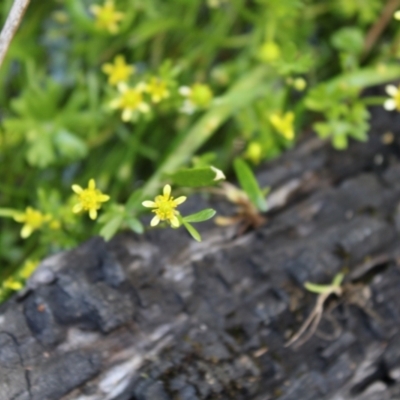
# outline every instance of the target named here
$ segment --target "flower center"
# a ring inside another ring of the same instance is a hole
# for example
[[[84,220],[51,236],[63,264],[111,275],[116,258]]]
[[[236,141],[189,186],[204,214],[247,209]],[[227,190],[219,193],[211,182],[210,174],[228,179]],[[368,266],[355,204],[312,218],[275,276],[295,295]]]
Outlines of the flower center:
[[[134,110],[137,109],[142,102],[143,98],[142,93],[135,89],[129,89],[124,93],[123,94],[121,100],[121,108],[125,108]]]
[[[97,17],[99,22],[99,24],[101,24],[106,27],[115,22],[116,22],[116,18],[114,6],[112,5],[107,5],[103,8],[102,8]]]
[[[99,200],[100,192],[96,189],[84,189],[79,195],[79,199],[82,205],[83,210],[99,209],[100,208],[100,204]]]
[[[28,210],[26,214],[26,221],[25,219],[26,224],[30,226],[34,229],[40,228],[43,223],[45,218],[44,217],[41,212],[34,210]]]
[[[177,206],[172,196],[170,198],[160,195],[155,198],[156,207],[158,207],[152,211],[161,219],[159,220],[170,220],[174,217],[175,213],[175,209]]]

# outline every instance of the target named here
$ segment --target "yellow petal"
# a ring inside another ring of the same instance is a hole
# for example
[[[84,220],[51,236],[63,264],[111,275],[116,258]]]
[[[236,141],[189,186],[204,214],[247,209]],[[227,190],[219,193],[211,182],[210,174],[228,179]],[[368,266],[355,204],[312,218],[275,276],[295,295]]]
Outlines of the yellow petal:
[[[185,196],[181,196],[175,199],[174,198],[174,202],[178,205],[181,204],[185,201],[186,201],[187,197]]]
[[[143,206],[148,208],[152,208],[156,207],[156,203],[153,201],[149,201],[150,200],[146,201],[143,201],[142,204]]]
[[[171,225],[174,227],[179,227],[180,225],[179,219],[175,216],[173,216],[170,220]]]
[[[21,237],[24,238],[24,239],[29,237],[33,231],[32,227],[31,226],[26,224],[27,225],[24,225],[21,231]]]
[[[89,217],[93,220],[95,220],[97,217],[97,210],[95,209],[90,209],[89,213]]]
[[[116,109],[120,107],[121,103],[121,102],[120,98],[115,98],[117,99],[113,99],[109,104],[109,107],[112,109]]]
[[[112,64],[108,63],[107,63],[102,66],[102,71],[107,74],[113,73],[112,72],[114,68]]]
[[[105,202],[109,200],[110,198],[110,196],[109,195],[101,194],[100,196],[99,194],[98,201],[101,202]]]
[[[124,109],[122,113],[122,119],[124,122],[128,122],[131,118],[133,113],[132,110],[128,109]]]
[[[169,198],[171,191],[171,186],[168,184],[164,186],[163,191],[163,195],[168,198]]]
[[[95,180],[94,179],[90,179],[88,184],[88,188],[94,190],[96,186],[95,184]]]
[[[82,205],[83,204],[79,203],[77,204],[72,208],[72,212],[74,213],[78,213],[82,211]]]
[[[96,5],[91,5],[90,7],[90,11],[95,15],[96,15],[100,12],[101,8],[100,6]]]
[[[81,186],[74,184],[73,186],[72,184],[72,189],[76,194],[80,194],[83,190]]]
[[[21,223],[26,221],[26,215],[22,213],[18,214],[15,214],[14,217],[13,217],[16,222],[20,222]]]
[[[154,216],[150,223],[151,226],[153,227],[157,225],[158,225],[159,221],[160,223],[160,218],[158,216]]]

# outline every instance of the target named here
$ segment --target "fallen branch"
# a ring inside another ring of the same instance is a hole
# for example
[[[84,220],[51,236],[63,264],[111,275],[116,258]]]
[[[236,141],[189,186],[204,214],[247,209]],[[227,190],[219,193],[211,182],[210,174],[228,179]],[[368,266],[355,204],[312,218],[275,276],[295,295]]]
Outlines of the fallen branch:
[[[13,6],[10,11],[4,26],[0,34],[0,67],[1,67],[10,44],[21,22],[23,16],[29,4],[30,0],[14,0]]]

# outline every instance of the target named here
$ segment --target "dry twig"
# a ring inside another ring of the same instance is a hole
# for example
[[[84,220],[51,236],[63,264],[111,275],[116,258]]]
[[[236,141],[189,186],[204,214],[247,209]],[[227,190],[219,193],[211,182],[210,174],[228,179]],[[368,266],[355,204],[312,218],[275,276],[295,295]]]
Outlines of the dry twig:
[[[10,11],[4,26],[0,34],[0,68],[2,64],[10,44],[21,22],[23,16],[29,4],[30,0],[14,0],[13,6]]]

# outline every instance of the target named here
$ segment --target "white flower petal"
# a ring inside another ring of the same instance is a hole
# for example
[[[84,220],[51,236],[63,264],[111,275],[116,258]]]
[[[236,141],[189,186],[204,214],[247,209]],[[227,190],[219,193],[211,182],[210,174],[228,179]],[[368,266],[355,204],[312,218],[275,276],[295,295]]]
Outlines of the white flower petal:
[[[131,109],[124,109],[122,113],[122,120],[125,122],[127,122],[131,120],[133,112]]]
[[[185,196],[181,196],[179,197],[175,199],[174,198],[174,202],[178,205],[182,204],[185,200],[186,202],[187,197]]]
[[[163,189],[163,194],[165,197],[169,197],[171,193],[171,186],[168,184],[166,184]]]
[[[192,91],[189,87],[185,86],[183,86],[178,89],[180,90],[178,90],[181,95],[186,97],[190,95]]]
[[[72,210],[74,212],[72,213],[77,213],[81,212],[83,208],[81,203],[79,203],[75,205]]]
[[[173,216],[170,220],[171,225],[174,227],[179,227],[180,225],[179,219],[175,216]]]
[[[396,96],[399,90],[396,86],[392,85],[387,85],[385,88],[387,94],[393,97]]]
[[[109,107],[112,109],[116,109],[120,107],[121,102],[119,98],[117,98],[113,100],[109,103]]]
[[[21,237],[25,239],[26,238],[30,236],[33,231],[33,229],[30,225],[26,224],[27,225],[24,225],[21,231]]]
[[[158,216],[154,216],[150,223],[151,226],[153,227],[157,225],[158,225],[159,221],[160,223],[160,218]]]
[[[139,104],[138,109],[143,113],[148,113],[150,110],[150,108],[148,104],[144,102],[143,102]]]
[[[152,208],[156,207],[156,203],[153,201],[149,201],[150,200],[146,201],[143,201],[142,204],[143,206],[148,208]]]
[[[117,86],[118,89],[120,93],[123,93],[127,91],[128,89],[128,85],[124,82],[120,82]]]
[[[97,210],[95,209],[90,209],[89,214],[90,219],[95,220],[97,217]]]
[[[76,184],[74,184],[73,186],[72,184],[72,189],[76,194],[80,194],[83,190],[83,188]]]
[[[390,111],[395,110],[396,108],[396,103],[393,99],[389,99],[385,101],[383,106],[385,110]]]

